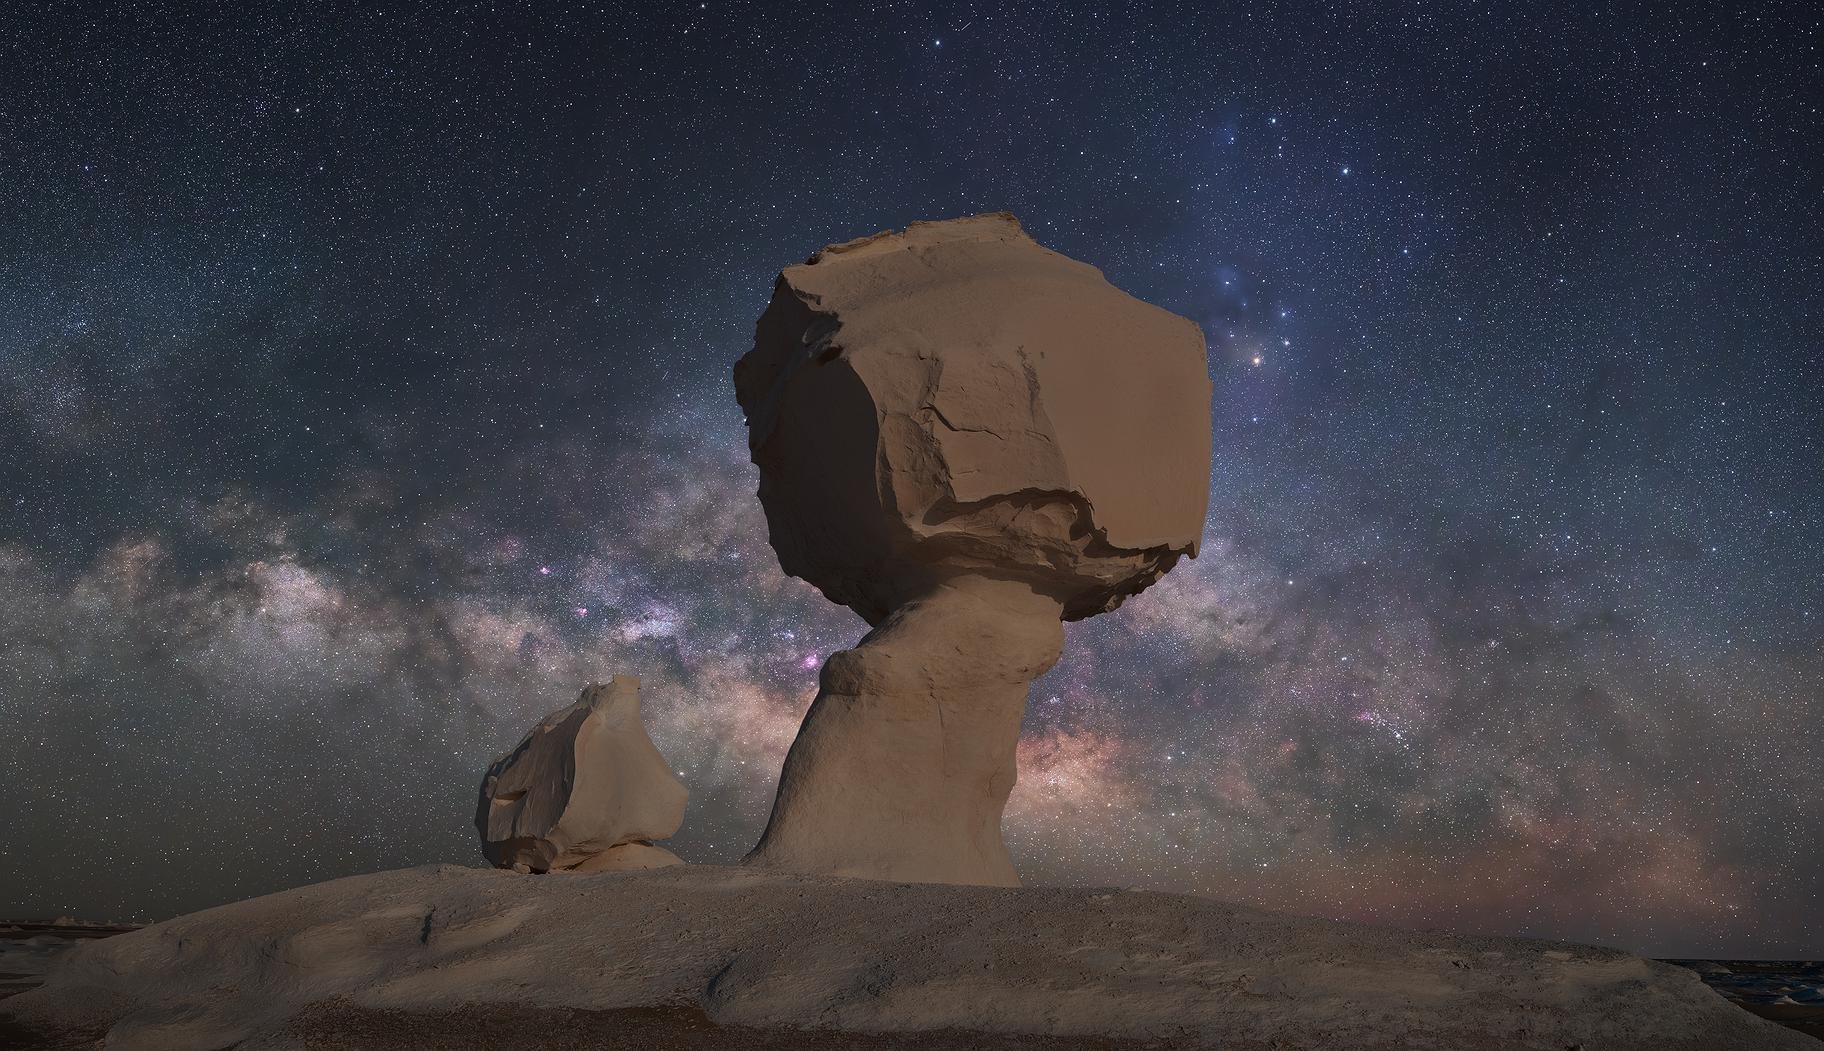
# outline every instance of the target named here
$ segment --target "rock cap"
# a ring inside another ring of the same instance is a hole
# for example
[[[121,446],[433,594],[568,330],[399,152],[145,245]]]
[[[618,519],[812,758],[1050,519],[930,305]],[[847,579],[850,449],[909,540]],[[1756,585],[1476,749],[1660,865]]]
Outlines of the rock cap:
[[[1209,496],[1211,387],[1202,335],[1195,323],[1116,290],[1097,269],[1038,245],[1009,213],[998,212],[908,226],[829,246],[779,274],[771,302],[757,324],[755,346],[735,367],[737,396],[748,417],[751,456],[761,472],[760,495],[781,565],[876,624],[891,609],[956,572],[1024,580],[1062,602],[1065,620],[1109,610],[1197,550]]]

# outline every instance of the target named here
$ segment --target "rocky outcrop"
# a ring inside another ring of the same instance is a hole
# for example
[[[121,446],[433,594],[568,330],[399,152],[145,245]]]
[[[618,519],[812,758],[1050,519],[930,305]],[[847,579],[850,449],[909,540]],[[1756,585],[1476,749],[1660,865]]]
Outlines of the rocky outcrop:
[[[179,1048],[632,1047],[755,1048],[1213,1047],[1266,1050],[1412,1048],[1643,1051],[1801,1051],[1817,1042],[1746,1013],[1705,987],[1693,972],[1610,949],[1556,942],[1419,932],[1280,915],[1199,897],[1103,889],[885,885],[753,869],[687,865],[645,872],[530,879],[491,869],[434,866],[351,877],[214,908],[83,946],[59,957],[40,988],[0,1002],[0,1046],[9,1032],[41,1034],[47,1047],[104,1046],[121,1051]],[[604,1009],[640,1009],[627,1022],[679,1004],[702,1007],[691,1030],[642,1043]]]
[[[490,766],[481,789],[476,819],[485,857],[497,867],[535,873],[559,870],[590,872],[659,867],[680,862],[675,855],[650,843],[677,832],[689,793],[648,737],[641,720],[638,677],[616,675],[610,684],[588,686],[575,703],[546,717],[509,753]]]
[[[833,246],[782,272],[757,327],[755,346],[735,367],[736,394],[745,412],[772,543],[784,568],[875,623],[938,581],[965,571],[1024,582],[1062,604],[1064,619],[1078,619],[1114,608],[1198,548],[1207,504],[1211,447],[1210,384],[1202,335],[1195,323],[1126,295],[1090,266],[1039,246],[1005,212],[913,226]]]
[[[785,763],[770,824],[749,861],[778,867],[889,879],[999,884],[1018,882],[1000,837],[1001,810],[1015,781],[1014,750],[1029,681],[1057,661],[1062,639],[1059,623],[1111,610],[1197,549],[1207,503],[1211,447],[1209,382],[1202,337],[1194,323],[1115,290],[1096,269],[1038,246],[1008,214],[934,222],[829,247],[783,272],[735,376],[772,541],[783,567],[876,625],[857,647],[830,657],[818,694]]]

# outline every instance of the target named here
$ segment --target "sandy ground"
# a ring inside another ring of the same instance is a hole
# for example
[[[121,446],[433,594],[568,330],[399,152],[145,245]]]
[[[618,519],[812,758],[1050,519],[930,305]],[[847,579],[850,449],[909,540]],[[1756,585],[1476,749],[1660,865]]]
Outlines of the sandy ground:
[[[701,866],[582,876],[520,876],[494,870],[433,866],[337,880],[202,912],[79,947],[53,963],[44,986],[0,1002],[0,1046],[155,1048],[637,1047],[648,1048],[1377,1048],[1817,1049],[1816,1041],[1746,1013],[1705,987],[1695,972],[1611,950],[1562,943],[1413,932],[1284,916],[1187,896],[1105,890],[888,884]]]
[[[990,1047],[1012,1051],[1162,1051],[1172,1046],[1169,1042],[1080,1037],[1029,1036],[948,1030],[913,1033],[849,1033],[827,1030],[771,1029],[717,1025],[698,1005],[610,1010],[538,1009],[508,1006],[470,1007],[444,1014],[421,1015],[359,1009],[343,1001],[309,1006],[273,1032],[236,1046],[247,1051],[264,1047],[310,1048],[316,1051],[394,1051],[407,1048],[428,1051],[473,1051],[478,1048],[511,1048],[515,1051],[561,1051],[565,1049],[642,1049],[646,1051],[946,1051]],[[0,1047],[13,1051],[72,1051],[103,1046],[105,1034],[99,1031],[47,1034],[0,1020]]]

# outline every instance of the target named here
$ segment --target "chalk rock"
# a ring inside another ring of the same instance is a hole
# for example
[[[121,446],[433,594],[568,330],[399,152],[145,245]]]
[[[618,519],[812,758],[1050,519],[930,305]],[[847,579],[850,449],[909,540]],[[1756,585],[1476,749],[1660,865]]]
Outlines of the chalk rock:
[[[1099,270],[1037,245],[1008,213],[996,213],[912,226],[828,247],[780,274],[751,351],[735,367],[736,394],[745,412],[771,539],[784,568],[875,623],[937,579],[963,569],[1023,580],[1061,601],[1065,620],[1104,612],[1158,579],[1181,555],[1195,555],[1206,511],[1211,453],[1210,388],[1203,337],[1193,322],[1136,299],[1108,284]]]
[[[648,842],[673,835],[681,823],[688,792],[650,740],[641,721],[637,676],[615,676],[610,684],[588,686],[573,705],[549,715],[510,752],[490,766],[481,789],[476,819],[485,856],[494,866],[538,873],[568,869],[604,871],[677,864],[676,856]]]
[[[567,873],[585,874],[607,872],[621,872],[657,868],[684,863],[676,855],[665,849],[650,843],[636,841],[617,845],[601,853],[590,856],[574,866],[561,870]]]
[[[1602,947],[1353,924],[1277,914],[1202,897],[1098,888],[894,886],[746,868],[686,865],[657,870],[523,880],[497,870],[444,865],[352,876],[196,912],[60,954],[40,988],[0,1000],[0,1046],[155,1051],[172,1049],[629,1048],[1209,1048],[1290,1051],[1433,1049],[1480,1051],[1818,1051],[1815,1039],[1756,1017],[1706,988],[1694,972]]]
[[[832,654],[823,669],[819,692],[785,761],[769,826],[746,861],[754,865],[893,880],[1013,885],[1018,880],[999,831],[1002,809],[1016,780],[1015,751],[1030,680],[1056,663],[1063,643],[1060,622],[1109,611],[1197,550],[1208,497],[1211,389],[1201,334],[1194,323],[1131,297],[1109,285],[1098,270],[1036,245],[1009,214],[998,213],[913,226],[830,247],[783,271],[735,377],[772,542],[783,567],[876,625],[856,648]]]

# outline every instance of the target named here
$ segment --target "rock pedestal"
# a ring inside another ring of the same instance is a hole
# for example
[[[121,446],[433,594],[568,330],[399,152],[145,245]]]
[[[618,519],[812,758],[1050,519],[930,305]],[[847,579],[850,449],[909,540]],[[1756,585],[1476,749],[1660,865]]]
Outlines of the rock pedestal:
[[[1000,812],[1015,779],[1014,755],[1028,682],[1057,661],[1061,621],[1101,614],[1150,585],[1199,543],[1208,494],[1211,389],[1201,334],[1193,323],[1115,290],[1097,270],[1036,245],[1009,214],[1000,213],[932,223],[832,246],[782,273],[735,377],[773,545],[784,567],[876,626],[855,649],[836,653],[826,665],[820,691],[786,760],[771,820],[750,863],[897,880],[998,884],[1018,882],[999,835]]]
[[[1000,818],[1016,778],[1015,751],[1030,680],[1053,666],[1062,651],[1061,603],[1021,582],[960,575],[897,608],[855,648],[834,653],[823,666],[820,691],[786,759],[771,822],[749,861],[794,870],[903,881],[1019,885],[1001,835]]]

